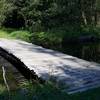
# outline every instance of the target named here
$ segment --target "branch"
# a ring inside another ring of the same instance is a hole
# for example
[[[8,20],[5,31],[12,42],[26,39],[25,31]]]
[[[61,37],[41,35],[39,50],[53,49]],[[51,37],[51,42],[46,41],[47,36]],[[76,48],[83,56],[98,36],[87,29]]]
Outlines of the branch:
[[[4,66],[2,66],[3,76],[4,82],[8,91],[9,93],[10,91],[10,89],[6,79],[6,72]]]

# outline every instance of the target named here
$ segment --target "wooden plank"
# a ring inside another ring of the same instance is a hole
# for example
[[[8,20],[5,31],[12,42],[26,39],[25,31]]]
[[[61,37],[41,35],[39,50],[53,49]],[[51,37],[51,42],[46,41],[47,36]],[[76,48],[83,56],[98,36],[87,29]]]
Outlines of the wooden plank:
[[[42,48],[44,47],[39,46],[29,43],[19,40],[12,40],[4,39],[0,39],[0,54],[1,56],[5,56],[6,58],[7,59],[15,65],[16,65],[16,68],[19,68],[26,76],[26,77],[30,78],[30,74],[30,71],[33,71],[35,73],[31,73],[32,74],[36,73],[35,74],[36,77],[37,75],[37,78],[45,80],[54,82],[60,87],[62,87],[58,85],[64,84],[65,88],[64,90],[68,90],[67,93],[69,90],[69,93],[74,93],[80,91],[87,90],[91,88],[94,88],[97,83],[97,87],[100,82],[100,64],[94,63],[95,62],[90,62],[68,55],[55,51],[48,49]],[[10,58],[11,60],[11,61],[9,60]],[[79,83],[81,84],[78,84]],[[88,84],[85,84],[86,83]]]

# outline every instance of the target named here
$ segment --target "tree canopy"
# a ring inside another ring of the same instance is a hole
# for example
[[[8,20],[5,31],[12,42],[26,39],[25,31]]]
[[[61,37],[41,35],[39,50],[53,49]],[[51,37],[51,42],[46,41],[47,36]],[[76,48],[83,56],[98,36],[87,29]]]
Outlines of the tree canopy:
[[[0,26],[1,26],[9,14],[11,11],[12,13],[13,8],[14,10],[13,3],[11,3],[6,0],[0,0]]]
[[[4,25],[19,27],[25,27],[33,31],[41,30],[50,28],[54,27],[58,27],[64,24],[70,24],[72,25],[77,24],[81,26],[82,25],[94,25],[96,20],[96,9],[99,9],[99,0],[0,0],[0,25],[4,24]],[[6,18],[6,22],[5,20]],[[10,22],[10,25],[9,24]]]

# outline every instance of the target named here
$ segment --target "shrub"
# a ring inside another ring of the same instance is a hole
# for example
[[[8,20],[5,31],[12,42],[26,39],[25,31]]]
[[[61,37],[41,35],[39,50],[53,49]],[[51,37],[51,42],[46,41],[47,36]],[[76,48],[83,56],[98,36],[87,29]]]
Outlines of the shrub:
[[[37,44],[42,45],[48,47],[55,47],[60,46],[62,39],[61,41],[62,38],[53,33],[45,32],[37,32],[32,34],[32,38],[33,42],[35,42]]]
[[[31,34],[27,31],[13,31],[15,32],[11,32],[10,35],[11,37],[15,37],[14,38],[23,40],[28,42],[32,41],[30,40]]]

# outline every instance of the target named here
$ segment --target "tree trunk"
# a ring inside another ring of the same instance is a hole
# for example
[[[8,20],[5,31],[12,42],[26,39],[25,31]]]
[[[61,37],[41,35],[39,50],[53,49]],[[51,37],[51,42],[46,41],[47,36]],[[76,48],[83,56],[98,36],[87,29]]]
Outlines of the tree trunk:
[[[85,13],[86,12],[82,11],[82,18],[85,26],[86,24],[87,26],[87,20],[85,14]]]

